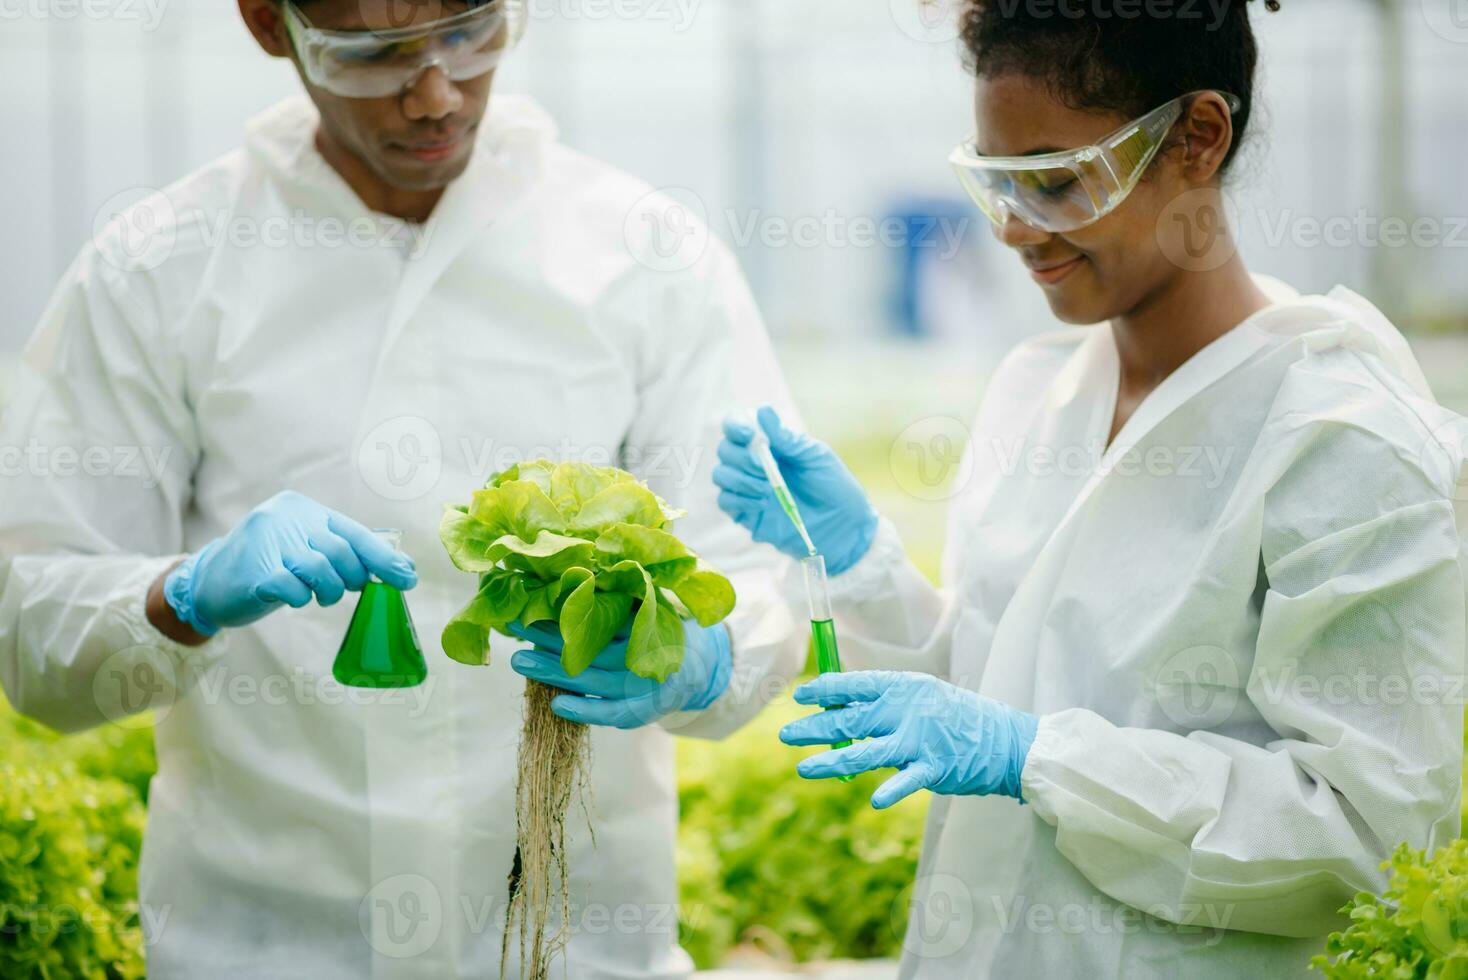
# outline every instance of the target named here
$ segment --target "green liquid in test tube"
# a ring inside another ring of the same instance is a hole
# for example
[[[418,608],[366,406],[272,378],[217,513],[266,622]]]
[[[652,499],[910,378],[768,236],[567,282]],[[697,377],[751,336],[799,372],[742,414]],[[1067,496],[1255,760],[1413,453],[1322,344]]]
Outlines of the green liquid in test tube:
[[[405,598],[399,590],[371,575],[363,590],[333,666],[333,677],[345,686],[364,688],[405,688],[418,686],[427,678],[427,667]],[[396,550],[401,542],[401,533],[395,530],[377,530],[376,534]]]
[[[831,608],[827,588],[827,579],[824,558],[818,554],[801,560],[809,599],[812,639],[819,672],[823,674],[842,670]],[[831,745],[833,749],[844,748],[853,744],[849,739]],[[843,782],[851,782],[856,777],[849,775],[837,777]],[[842,706],[830,706],[825,710],[841,710]]]

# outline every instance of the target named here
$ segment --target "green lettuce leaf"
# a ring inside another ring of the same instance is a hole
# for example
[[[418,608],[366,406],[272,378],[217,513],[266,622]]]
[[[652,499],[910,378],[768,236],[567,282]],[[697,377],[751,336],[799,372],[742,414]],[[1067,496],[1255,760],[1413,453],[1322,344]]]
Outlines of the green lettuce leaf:
[[[559,581],[527,587],[527,602],[520,614],[520,620],[523,625],[529,626],[539,622],[549,621],[554,622],[559,619],[558,600],[561,591]]]
[[[495,546],[500,549],[497,556],[502,559],[512,555],[522,560],[515,563],[520,569],[543,581],[557,580],[569,567],[590,567],[596,552],[595,545],[582,539],[567,536],[550,531],[541,531],[530,540],[514,535],[508,535],[497,540]]]
[[[567,531],[568,519],[537,483],[527,480],[515,480],[474,492],[468,511],[469,516],[480,522],[527,540],[533,540],[539,532],[546,530],[561,532]]]
[[[489,572],[495,568],[499,559],[490,555],[491,549],[500,536],[494,529],[471,518],[463,508],[446,507],[439,529],[440,538],[451,560],[460,570],[473,573]]]
[[[614,523],[601,532],[595,543],[597,550],[615,560],[633,560],[646,567],[692,556],[692,552],[673,534],[665,530],[625,523]]]
[[[520,616],[528,600],[528,594],[523,577],[507,570],[500,569],[481,576],[481,587],[474,597],[445,627],[442,638],[445,653],[458,662],[477,666],[487,664],[489,656],[489,636],[491,631],[503,628]]]
[[[579,511],[570,523],[571,530],[579,532],[599,532],[610,525],[619,524],[638,525],[648,528],[660,528],[666,523],[662,502],[646,486],[633,482],[620,482],[609,486],[584,502]]]
[[[683,578],[670,588],[673,593],[701,626],[710,627],[726,619],[734,610],[737,599],[735,589],[729,580],[706,565],[701,565],[698,569]]]
[[[612,640],[627,618],[633,603],[633,596],[618,592],[602,592],[597,590],[595,576],[584,579],[568,597],[561,611],[560,626],[563,640],[562,667],[569,676],[576,676],[583,672]]]
[[[629,640],[626,660],[628,669],[639,676],[665,681],[681,667],[685,651],[685,634],[681,617],[675,609],[658,595],[649,578],[649,595],[654,597],[650,600],[644,599],[637,613]]]

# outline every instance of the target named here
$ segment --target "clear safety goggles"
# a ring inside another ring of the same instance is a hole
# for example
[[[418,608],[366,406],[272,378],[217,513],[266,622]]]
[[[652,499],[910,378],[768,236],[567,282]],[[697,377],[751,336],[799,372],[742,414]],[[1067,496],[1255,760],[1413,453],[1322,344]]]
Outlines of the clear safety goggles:
[[[949,159],[966,191],[993,222],[1001,227],[1010,215],[1034,228],[1056,234],[1074,231],[1093,224],[1116,209],[1133,190],[1164,144],[1167,134],[1200,91],[1177,98],[1116,131],[1097,144],[1079,149],[1034,156],[1010,157],[986,157],[977,153],[974,138],[956,147]],[[1240,110],[1240,99],[1221,92],[1232,113]]]
[[[463,81],[489,73],[523,33],[526,21],[524,0],[491,0],[427,24],[394,29],[340,31],[319,29],[310,24],[293,1],[283,2],[286,25],[304,73],[310,84],[345,98],[372,98],[399,95],[431,68],[437,68],[454,81]]]

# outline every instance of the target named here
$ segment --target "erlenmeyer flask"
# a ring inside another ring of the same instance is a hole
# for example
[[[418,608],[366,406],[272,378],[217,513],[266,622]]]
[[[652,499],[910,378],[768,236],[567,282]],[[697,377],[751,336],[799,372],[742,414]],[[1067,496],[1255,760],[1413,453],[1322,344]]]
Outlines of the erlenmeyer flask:
[[[427,667],[405,598],[399,590],[369,575],[334,663],[332,676],[343,685],[362,688],[404,688],[417,686],[427,678]],[[394,530],[376,530],[376,534],[396,550],[400,546],[401,532]]]

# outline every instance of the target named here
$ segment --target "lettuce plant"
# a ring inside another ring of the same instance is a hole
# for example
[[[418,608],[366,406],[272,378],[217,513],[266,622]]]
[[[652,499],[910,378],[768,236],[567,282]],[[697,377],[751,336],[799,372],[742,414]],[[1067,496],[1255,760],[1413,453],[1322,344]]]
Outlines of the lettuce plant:
[[[681,515],[628,472],[570,462],[541,461],[520,464],[494,476],[467,504],[446,508],[439,535],[456,567],[479,576],[477,593],[443,630],[442,644],[449,657],[471,666],[488,664],[491,634],[512,624],[557,623],[562,639],[562,664],[568,675],[578,675],[626,629],[626,667],[635,674],[663,682],[680,668],[685,654],[684,615],[709,628],[723,620],[733,609],[736,595],[729,581],[699,560],[669,529]],[[501,958],[504,972],[512,935],[517,935],[523,977],[546,980],[550,961],[564,948],[570,912],[567,885],[565,818],[571,801],[584,788],[590,747],[585,727],[562,719],[550,707],[558,691],[529,680],[520,742],[516,796],[517,849],[509,877],[509,906]],[[560,923],[551,925],[551,902],[560,898]]]
[[[664,681],[681,666],[684,650],[682,619],[685,613],[707,627],[722,621],[734,609],[735,591],[727,579],[704,564],[668,528],[681,515],[628,472],[571,462],[555,463],[543,460],[518,465],[493,477],[466,505],[448,506],[440,526],[440,537],[456,567],[480,576],[479,592],[445,628],[442,639],[445,652],[460,663],[488,664],[491,633],[512,623],[557,622],[564,640],[563,667],[572,677],[582,672],[632,617],[627,647],[627,666],[635,675]]]

